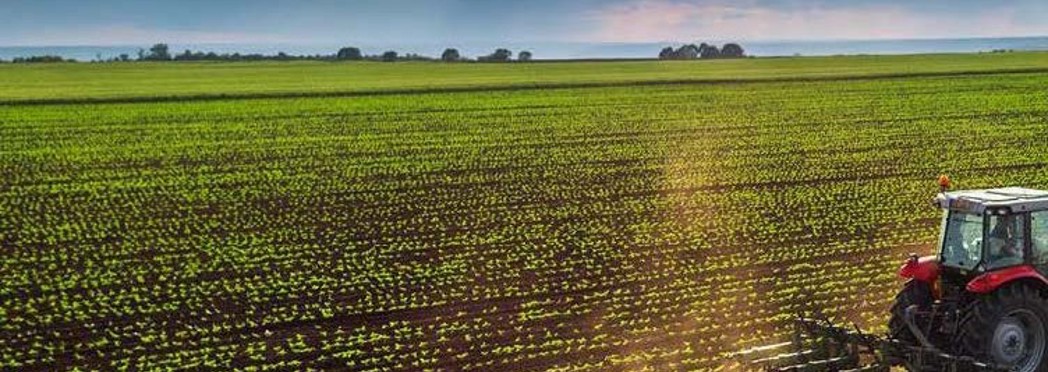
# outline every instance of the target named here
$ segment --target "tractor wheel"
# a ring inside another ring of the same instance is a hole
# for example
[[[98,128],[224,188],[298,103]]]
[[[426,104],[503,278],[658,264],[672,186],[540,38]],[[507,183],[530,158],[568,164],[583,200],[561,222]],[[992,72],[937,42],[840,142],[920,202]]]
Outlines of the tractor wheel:
[[[960,353],[972,356],[981,361],[990,362],[1013,366],[1013,371],[1029,372],[1048,371],[1048,363],[1045,363],[1047,332],[1045,326],[1048,322],[1048,303],[1037,290],[1030,286],[1016,283],[999,288],[992,293],[975,300],[961,311],[955,342]]]
[[[909,280],[904,286],[902,290],[896,295],[895,300],[891,308],[891,316],[889,322],[889,331],[892,338],[911,343],[916,344],[917,340],[905,323],[904,318],[905,310],[912,305],[918,305],[919,309],[925,310],[929,309],[933,300],[930,287],[928,283],[917,280]]]

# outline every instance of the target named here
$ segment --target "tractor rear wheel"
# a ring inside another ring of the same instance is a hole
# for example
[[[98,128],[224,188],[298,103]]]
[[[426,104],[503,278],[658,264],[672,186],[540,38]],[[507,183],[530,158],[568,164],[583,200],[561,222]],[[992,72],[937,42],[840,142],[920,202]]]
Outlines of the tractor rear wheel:
[[[1017,283],[1000,288],[991,293],[973,301],[961,311],[955,343],[960,353],[972,356],[978,360],[1012,366],[1014,371],[1028,372],[1048,371],[1048,363],[1045,363],[1048,318],[1048,303],[1037,290],[1030,286]]]
[[[911,343],[916,344],[917,340],[905,323],[905,312],[908,307],[912,305],[917,305],[919,310],[929,310],[933,301],[930,285],[925,282],[912,279],[906,283],[901,291],[896,295],[895,300],[891,308],[891,316],[889,322],[889,331],[892,338]]]

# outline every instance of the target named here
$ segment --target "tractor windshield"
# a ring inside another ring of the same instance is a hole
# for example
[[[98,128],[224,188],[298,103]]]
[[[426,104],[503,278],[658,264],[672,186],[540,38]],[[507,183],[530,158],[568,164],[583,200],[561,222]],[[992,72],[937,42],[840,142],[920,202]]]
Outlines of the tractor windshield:
[[[942,264],[967,270],[973,270],[979,263],[982,255],[983,227],[983,216],[979,214],[968,213],[956,211],[948,211],[944,222],[945,226],[942,243],[941,260]]]

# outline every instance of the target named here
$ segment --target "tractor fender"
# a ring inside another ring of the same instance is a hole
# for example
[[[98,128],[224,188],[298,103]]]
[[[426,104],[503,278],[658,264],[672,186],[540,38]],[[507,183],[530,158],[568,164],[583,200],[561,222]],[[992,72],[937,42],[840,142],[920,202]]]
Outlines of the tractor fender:
[[[898,273],[900,277],[913,279],[930,284],[934,283],[938,277],[940,268],[938,260],[936,256],[931,256],[919,257],[915,255],[911,255],[900,269]]]
[[[1048,280],[1042,275],[1031,265],[1021,265],[988,272],[978,276],[967,283],[966,288],[969,292],[980,294],[990,293],[1003,285],[1022,279],[1032,279],[1043,284],[1048,285]]]

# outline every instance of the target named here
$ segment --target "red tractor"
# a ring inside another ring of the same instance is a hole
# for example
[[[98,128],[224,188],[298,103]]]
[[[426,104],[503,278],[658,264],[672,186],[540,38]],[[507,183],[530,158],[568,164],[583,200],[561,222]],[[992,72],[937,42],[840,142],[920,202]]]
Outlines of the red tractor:
[[[887,370],[892,366],[902,366],[911,370],[977,370],[1048,371],[1048,329],[1048,230],[1048,192],[1015,187],[981,190],[946,192],[946,180],[934,203],[944,211],[937,255],[924,257],[911,256],[898,273],[908,279],[892,305],[888,337],[873,337],[854,328],[839,327],[824,320],[798,319],[798,335],[793,342],[748,350],[739,354],[744,356],[793,345],[796,351],[755,360],[767,367],[771,361],[775,370],[841,370],[846,369]]]
[[[910,279],[896,297],[889,326],[891,338],[915,342],[959,355],[971,356],[977,360],[1004,365],[1019,371],[1037,371],[1048,370],[1045,356],[1048,319],[1048,281],[1042,273],[1048,266],[1048,192],[1021,188],[1003,188],[940,193],[935,200],[944,212],[938,255],[923,258],[911,257],[898,274]]]

